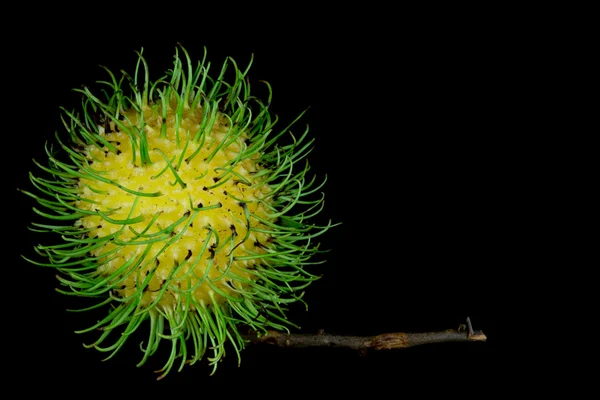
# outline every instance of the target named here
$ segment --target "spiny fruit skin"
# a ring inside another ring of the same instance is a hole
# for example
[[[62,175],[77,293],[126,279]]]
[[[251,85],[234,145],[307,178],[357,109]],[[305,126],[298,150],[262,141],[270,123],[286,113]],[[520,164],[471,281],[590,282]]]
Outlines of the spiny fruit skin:
[[[32,223],[32,230],[59,234],[62,243],[34,247],[44,261],[27,260],[37,265],[57,268],[62,293],[95,299],[88,309],[107,307],[106,317],[80,333],[101,330],[100,338],[88,345],[113,356],[140,326],[149,325],[148,338],[142,345],[141,366],[158,348],[160,343],[169,342],[171,351],[159,378],[165,377],[180,358],[179,369],[204,358],[207,349],[214,353],[208,358],[214,371],[229,342],[239,357],[245,342],[239,330],[287,330],[286,305],[301,300],[302,290],[319,277],[307,271],[308,265],[320,263],[312,256],[321,252],[314,239],[333,225],[317,226],[308,222],[322,210],[323,196],[317,194],[325,182],[308,179],[309,164],[304,160],[313,142],[307,139],[308,126],[299,139],[294,138],[286,145],[278,143],[300,116],[283,130],[275,130],[277,119],[271,115],[266,104],[250,94],[248,69],[241,71],[232,59],[226,60],[216,80],[210,76],[206,55],[195,69],[187,51],[182,47],[175,52],[173,68],[157,81],[149,81],[149,68],[140,51],[135,74],[117,78],[107,69],[109,80],[100,82],[104,99],[87,88],[75,90],[83,94],[82,112],[62,110],[67,137],[57,134],[58,151],[46,147],[47,164],[35,162],[42,172],[29,175],[36,190],[22,192],[36,199],[42,207],[33,210],[47,221]],[[224,82],[228,67],[233,69],[233,82]]]

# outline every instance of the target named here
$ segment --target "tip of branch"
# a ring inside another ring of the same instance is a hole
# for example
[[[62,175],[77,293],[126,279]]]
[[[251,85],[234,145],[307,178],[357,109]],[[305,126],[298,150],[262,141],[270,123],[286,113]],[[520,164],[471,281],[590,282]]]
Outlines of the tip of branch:
[[[486,341],[487,339],[486,335],[481,331],[475,331],[473,330],[471,321],[469,317],[467,317],[466,320],[467,328],[468,330],[467,337],[469,341]],[[463,328],[464,330],[464,325]],[[459,330],[460,332],[460,327]]]
[[[487,336],[482,332],[480,331],[476,331],[471,334],[468,335],[468,340],[471,341],[485,341],[487,340]]]

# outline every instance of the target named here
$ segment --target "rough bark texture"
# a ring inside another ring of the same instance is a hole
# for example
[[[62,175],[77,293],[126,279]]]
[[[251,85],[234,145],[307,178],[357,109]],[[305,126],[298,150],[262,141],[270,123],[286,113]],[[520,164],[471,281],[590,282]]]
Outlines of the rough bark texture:
[[[373,336],[351,336],[331,335],[322,333],[312,334],[287,334],[269,330],[266,334],[259,336],[246,335],[246,339],[253,343],[274,345],[280,347],[291,347],[295,348],[308,347],[339,347],[353,349],[362,351],[400,349],[426,344],[449,342],[479,342],[488,340],[482,331],[473,331],[469,317],[466,325],[461,325],[457,330],[448,330],[435,332],[413,333],[389,333]]]

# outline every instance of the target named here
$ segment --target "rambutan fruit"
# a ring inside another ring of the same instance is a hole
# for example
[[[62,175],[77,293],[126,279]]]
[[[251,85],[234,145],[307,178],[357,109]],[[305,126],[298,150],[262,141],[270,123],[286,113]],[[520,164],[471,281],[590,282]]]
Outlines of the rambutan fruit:
[[[286,317],[287,305],[301,300],[303,290],[319,276],[308,270],[311,265],[324,262],[314,257],[320,250],[316,238],[334,225],[311,223],[323,208],[322,181],[309,176],[310,167],[306,158],[312,147],[308,127],[296,138],[289,129],[302,117],[302,113],[283,129],[276,128],[277,118],[270,113],[271,89],[267,82],[268,98],[266,103],[251,94],[248,73],[251,64],[241,70],[232,58],[225,61],[217,77],[211,77],[205,51],[203,59],[195,67],[189,54],[182,46],[175,51],[173,68],[155,82],[149,79],[149,66],[140,51],[134,75],[117,76],[107,69],[108,80],[97,82],[103,89],[96,93],[87,87],[74,90],[84,95],[80,111],[63,110],[64,131],[57,133],[55,146],[46,146],[46,162],[35,162],[41,171],[30,175],[32,190],[21,190],[40,204],[33,210],[43,221],[32,223],[33,231],[56,233],[59,243],[36,245],[35,250],[42,260],[27,256],[27,260],[39,266],[57,268],[61,293],[93,299],[93,304],[83,310],[106,308],[107,314],[94,325],[77,332],[102,332],[90,346],[114,356],[136,330],[148,325],[147,338],[142,345],[141,366],[156,352],[161,342],[171,349],[160,375],[161,379],[173,369],[207,358],[214,370],[230,344],[239,358],[245,342],[241,331],[287,330],[293,323]],[[234,77],[226,82],[227,73]]]

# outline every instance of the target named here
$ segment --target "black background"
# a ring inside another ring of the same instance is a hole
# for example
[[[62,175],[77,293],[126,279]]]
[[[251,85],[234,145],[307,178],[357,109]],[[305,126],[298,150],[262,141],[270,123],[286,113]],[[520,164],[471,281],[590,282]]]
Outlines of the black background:
[[[8,307],[15,314],[5,320],[6,345],[11,349],[11,374],[67,385],[85,382],[143,385],[195,384],[204,387],[252,388],[255,393],[268,392],[269,383],[279,382],[291,388],[319,383],[334,387],[392,387],[424,376],[428,382],[453,382],[477,393],[476,382],[489,381],[495,374],[499,337],[496,324],[502,289],[498,275],[507,262],[505,252],[512,244],[503,229],[506,216],[505,173],[513,161],[504,153],[507,116],[514,112],[509,101],[512,68],[520,61],[506,40],[512,29],[485,12],[474,17],[446,10],[401,13],[390,20],[384,11],[365,14],[355,9],[352,16],[291,11],[279,16],[236,20],[214,16],[155,12],[153,24],[145,18],[114,16],[105,10],[100,16],[93,13],[37,23],[31,21],[22,29],[36,36],[5,36],[6,65],[4,118],[11,183],[5,188],[14,204],[8,251],[11,256]],[[319,280],[305,293],[309,308],[293,307],[289,315],[307,333],[324,332],[351,335],[373,335],[388,332],[422,332],[457,328],[468,316],[488,337],[488,342],[440,344],[362,356],[350,350],[332,349],[288,350],[250,346],[243,352],[241,367],[231,351],[213,375],[205,365],[191,366],[157,383],[152,370],[161,366],[161,358],[136,369],[141,354],[134,339],[113,360],[101,362],[102,355],[81,346],[96,336],[76,335],[72,331],[89,326],[89,317],[64,311],[78,301],[58,294],[53,271],[29,265],[19,255],[33,256],[32,246],[44,240],[26,229],[33,218],[32,201],[15,188],[30,188],[27,175],[34,167],[31,158],[42,159],[44,145],[61,126],[58,106],[76,107],[79,96],[70,90],[106,77],[99,65],[132,71],[140,48],[156,75],[170,67],[177,42],[181,42],[194,58],[202,57],[204,45],[215,70],[228,55],[244,67],[253,53],[254,63],[249,75],[251,81],[269,80],[274,90],[272,109],[285,124],[309,106],[305,119],[317,141],[309,159],[316,174],[328,177],[324,216],[342,224],[322,237],[322,247],[330,249]]]

